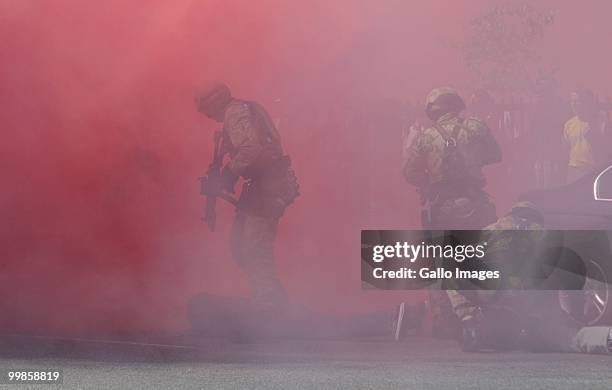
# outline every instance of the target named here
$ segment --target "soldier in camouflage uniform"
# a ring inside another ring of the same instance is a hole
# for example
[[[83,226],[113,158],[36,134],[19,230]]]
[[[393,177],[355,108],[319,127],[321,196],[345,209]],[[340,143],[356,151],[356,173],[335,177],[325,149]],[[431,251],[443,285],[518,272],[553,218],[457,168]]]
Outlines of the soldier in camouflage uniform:
[[[612,328],[605,326],[592,326],[584,327],[565,313],[559,304],[559,291],[522,291],[522,281],[510,276],[507,281],[512,290],[489,290],[449,291],[453,309],[462,322],[461,346],[464,351],[475,351],[483,349],[499,348],[508,349],[523,345],[526,349],[541,351],[574,352],[612,354]],[[533,255],[537,248],[545,247],[541,243],[555,239],[550,234],[542,230],[543,216],[531,202],[520,202],[514,205],[510,213],[485,228],[483,241],[488,243],[487,256],[491,256],[495,261],[509,262],[527,261],[539,257]],[[512,234],[518,230],[530,231],[527,234]]]
[[[424,228],[435,229],[479,229],[496,220],[495,209],[484,189],[486,182],[481,167],[501,161],[501,150],[485,123],[476,118],[463,119],[459,115],[465,107],[463,100],[451,88],[436,88],[428,96],[426,102],[426,113],[434,122],[429,128],[409,135],[408,148],[405,159],[403,172],[407,181],[418,188],[423,201],[422,223]]]
[[[520,230],[535,231],[531,241],[536,242],[542,239],[536,232],[541,228],[543,217],[535,211],[530,202],[522,202],[515,205],[509,214],[502,217],[498,220],[484,228],[486,239],[482,239],[488,243],[487,254],[498,260],[512,262],[514,258],[521,258],[526,257],[531,245],[516,242],[517,236],[513,235],[511,231]],[[474,340],[476,323],[481,320],[482,312],[479,303],[496,301],[500,295],[499,291],[493,290],[484,290],[480,291],[470,290],[460,291],[448,289],[447,293],[451,303],[453,311],[461,322],[462,328],[461,342],[463,350],[468,351],[476,349]],[[514,325],[506,321],[504,325]],[[517,282],[513,278],[510,282]]]
[[[232,96],[228,87],[220,83],[212,83],[199,89],[196,94],[196,104],[199,112],[218,122],[223,122],[222,139],[220,150],[221,155],[229,155],[229,160],[221,170],[221,191],[233,193],[237,181],[241,176],[245,181],[238,203],[236,216],[231,231],[231,245],[233,258],[248,276],[255,303],[264,306],[275,306],[285,303],[285,292],[276,274],[273,252],[278,223],[286,207],[291,204],[299,194],[297,180],[294,174],[289,157],[283,154],[280,135],[271,119],[262,106],[256,103],[237,99]]]
[[[422,200],[421,220],[424,229],[479,229],[496,220],[495,207],[483,189],[486,183],[482,170],[483,166],[501,161],[501,150],[484,122],[476,118],[463,119],[459,114],[466,108],[463,100],[453,89],[446,87],[432,89],[426,100],[426,114],[434,123],[424,130],[415,130],[408,135],[403,172],[406,180],[417,188]],[[452,337],[458,328],[456,317],[452,314],[446,293],[431,290],[430,297],[433,320],[433,335],[443,337]]]

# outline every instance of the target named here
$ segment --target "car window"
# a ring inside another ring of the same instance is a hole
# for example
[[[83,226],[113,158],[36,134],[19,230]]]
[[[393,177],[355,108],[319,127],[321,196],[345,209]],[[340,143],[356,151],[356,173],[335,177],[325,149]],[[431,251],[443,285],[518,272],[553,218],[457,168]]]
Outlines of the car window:
[[[596,178],[594,184],[594,194],[595,200],[608,201],[612,201],[612,166],[609,166],[600,173]]]

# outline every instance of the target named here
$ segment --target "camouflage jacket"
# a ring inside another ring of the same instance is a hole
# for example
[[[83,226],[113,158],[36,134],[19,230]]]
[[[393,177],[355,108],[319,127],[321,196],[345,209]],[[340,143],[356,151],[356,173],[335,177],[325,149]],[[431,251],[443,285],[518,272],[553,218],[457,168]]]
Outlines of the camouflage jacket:
[[[260,174],[266,170],[272,162],[279,159],[283,154],[280,136],[270,117],[260,105],[256,103],[237,100],[233,100],[226,109],[224,120],[222,150],[230,156],[230,160],[227,165],[234,175],[249,178]]]
[[[511,266],[518,266],[533,259],[550,237],[547,231],[543,230],[543,226],[527,218],[516,216],[511,213],[501,218],[496,222],[486,227],[482,234],[482,238],[483,242],[487,242],[487,261],[499,262],[506,263]]]
[[[501,150],[485,123],[475,118],[462,119],[455,114],[447,114],[439,119],[434,125],[422,130],[417,130],[409,135],[403,170],[404,177],[409,183],[422,189],[426,189],[439,184],[458,182],[462,184],[473,183],[482,188],[486,182],[481,170],[483,166],[501,161]],[[450,174],[445,167],[445,159],[449,153],[447,140],[453,136],[455,126],[459,126],[455,141],[455,152],[462,161],[462,172]],[[440,133],[444,131],[444,136]]]

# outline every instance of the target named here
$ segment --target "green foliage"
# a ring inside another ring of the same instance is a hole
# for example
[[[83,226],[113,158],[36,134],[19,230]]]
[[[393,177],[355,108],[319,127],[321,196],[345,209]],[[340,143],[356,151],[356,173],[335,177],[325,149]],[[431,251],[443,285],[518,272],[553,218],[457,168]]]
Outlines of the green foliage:
[[[508,4],[495,6],[492,10],[472,20],[467,39],[461,46],[466,64],[476,77],[479,86],[490,91],[505,92],[523,92],[531,90],[533,85],[533,78],[532,74],[539,60],[536,44],[543,36],[546,28],[554,22],[554,15],[551,11],[545,12],[539,11],[529,4],[517,3]]]

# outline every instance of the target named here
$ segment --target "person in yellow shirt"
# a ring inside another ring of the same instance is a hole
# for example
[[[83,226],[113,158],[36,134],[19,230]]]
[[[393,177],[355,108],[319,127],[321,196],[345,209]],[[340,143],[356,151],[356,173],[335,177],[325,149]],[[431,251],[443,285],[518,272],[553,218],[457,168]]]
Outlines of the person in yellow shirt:
[[[575,181],[603,160],[607,145],[606,138],[607,133],[605,116],[597,108],[593,93],[587,89],[581,89],[571,94],[570,98],[572,109],[575,115],[566,122],[564,128],[564,138],[569,150],[569,156],[567,178],[568,183]]]

